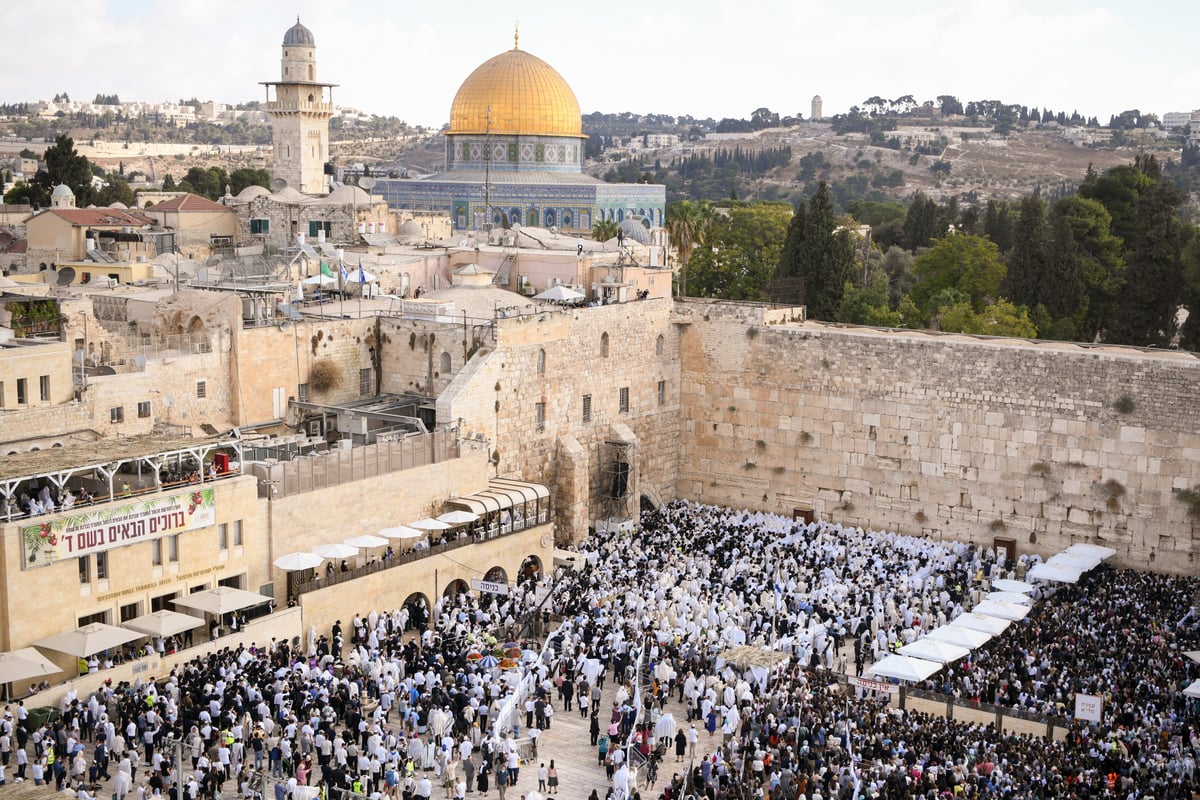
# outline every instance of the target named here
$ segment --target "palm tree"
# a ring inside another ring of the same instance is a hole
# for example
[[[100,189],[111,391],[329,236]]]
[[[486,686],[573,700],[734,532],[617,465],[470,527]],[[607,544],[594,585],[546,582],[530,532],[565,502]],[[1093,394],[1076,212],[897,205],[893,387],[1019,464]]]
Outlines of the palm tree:
[[[713,214],[711,207],[707,203],[699,204],[685,200],[674,203],[667,209],[666,228],[677,250],[680,266],[680,295],[686,297],[686,269],[693,249],[704,244],[712,224]]]
[[[593,241],[605,242],[617,236],[618,230],[618,224],[612,220],[605,219],[596,222],[593,227],[591,233]]]

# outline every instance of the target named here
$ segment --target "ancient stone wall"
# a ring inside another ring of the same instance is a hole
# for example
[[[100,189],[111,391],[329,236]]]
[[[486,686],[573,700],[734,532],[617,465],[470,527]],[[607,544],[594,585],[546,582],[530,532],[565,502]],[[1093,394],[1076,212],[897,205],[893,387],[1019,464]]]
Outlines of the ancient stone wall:
[[[1081,540],[1116,547],[1120,563],[1178,571],[1192,570],[1200,521],[1190,515],[1184,492],[1200,483],[1200,360],[1186,354],[898,332],[808,324],[764,324],[764,310],[757,306],[688,301],[676,307],[691,319],[681,338],[682,439],[678,493],[704,501],[790,513],[807,507],[828,520],[991,544],[995,538],[1015,538],[1018,551],[1050,554]]]

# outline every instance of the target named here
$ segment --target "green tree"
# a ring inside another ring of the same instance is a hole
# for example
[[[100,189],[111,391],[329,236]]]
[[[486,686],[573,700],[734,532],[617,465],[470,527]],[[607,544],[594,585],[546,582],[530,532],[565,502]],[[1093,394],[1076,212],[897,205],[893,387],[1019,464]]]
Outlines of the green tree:
[[[975,235],[955,234],[940,239],[932,248],[915,259],[913,269],[915,280],[911,293],[912,300],[929,319],[937,308],[930,303],[937,294],[947,289],[955,289],[965,294],[974,309],[979,310],[997,298],[1000,285],[1006,271],[996,244]]]
[[[220,167],[211,167],[206,169],[201,167],[192,167],[179,184],[179,189],[215,200],[222,196],[226,186],[229,182],[229,178],[224,169]]]
[[[1091,169],[1079,189],[1080,198],[1097,200],[1104,206],[1111,218],[1111,229],[1128,247],[1136,235],[1136,208],[1138,198],[1155,183],[1156,178],[1150,176],[1157,168],[1157,162],[1152,159],[1148,161],[1140,160],[1131,165],[1120,165],[1109,170],[1102,176],[1098,176]]]
[[[984,335],[1032,338],[1037,337],[1037,330],[1030,318],[1027,308],[1015,306],[1007,300],[1001,299],[989,304],[977,311],[968,303],[959,303],[943,309],[940,319],[940,328],[944,331]]]
[[[1015,303],[1033,306],[1042,301],[1041,282],[1046,269],[1047,245],[1045,232],[1046,226],[1046,205],[1039,195],[1033,194],[1022,198],[1018,220],[1014,233],[1014,244],[1006,259],[1007,267],[1006,278],[1000,290]]]
[[[1115,315],[1105,336],[1106,340],[1126,344],[1166,346],[1173,337],[1176,329],[1176,313],[1183,295],[1183,248],[1191,236],[1177,216],[1185,198],[1170,183],[1159,180],[1143,192],[1136,202],[1134,239],[1127,243],[1128,258],[1124,285],[1119,295]]]
[[[162,182],[162,191],[176,191],[177,186],[175,180],[172,175],[168,173],[165,176]]]
[[[903,227],[906,246],[911,250],[929,246],[932,240],[940,235],[942,227],[939,223],[939,205],[921,192],[916,192],[910,204]]]
[[[42,206],[49,205],[51,190],[59,184],[65,184],[74,192],[77,206],[83,207],[92,203],[94,194],[91,182],[92,167],[88,159],[75,151],[73,139],[64,134],[57,137],[54,144],[46,149],[43,155],[45,170],[39,169],[30,182],[17,185],[5,195],[5,203],[35,203]]]
[[[844,286],[840,303],[835,317],[836,321],[851,324],[865,324],[878,325],[880,319],[893,320],[891,315],[895,314],[895,322],[886,327],[899,327],[899,312],[892,312],[890,306],[888,274],[880,265],[870,270],[866,286],[860,286],[852,281],[847,281]]]
[[[715,216],[710,206],[706,203],[699,204],[684,200],[673,203],[666,210],[666,228],[678,254],[680,266],[679,278],[681,295],[686,296],[688,291],[687,282],[689,261],[694,248],[706,243],[710,231],[714,224]]]
[[[788,226],[786,242],[776,274],[781,278],[801,278],[804,283],[804,298],[808,314],[812,319],[831,320],[836,318],[846,282],[853,277],[854,247],[849,231],[838,229],[828,186],[823,180],[805,208],[797,209]]]
[[[983,232],[986,237],[997,245],[1001,253],[1007,253],[1012,248],[1013,238],[1013,226],[1009,210],[1009,204],[1005,201],[989,200],[985,211]]]
[[[94,198],[94,202],[97,206],[104,207],[110,206],[118,201],[128,207],[136,206],[136,197],[127,181],[111,176],[108,183],[97,192]]]
[[[253,185],[270,189],[270,172],[266,169],[240,168],[229,175],[230,190],[233,195],[237,195],[246,188]]]
[[[606,242],[617,236],[618,229],[618,225],[615,221],[604,219],[596,222],[593,226],[591,233],[592,239],[599,242]]]
[[[1090,341],[1099,335],[1114,312],[1116,298],[1123,279],[1125,266],[1122,241],[1111,232],[1111,217],[1105,207],[1097,200],[1084,198],[1077,195],[1064,198],[1054,205],[1052,215],[1055,221],[1056,241],[1059,235],[1058,225],[1060,221],[1069,227],[1079,261],[1080,277],[1083,283],[1083,297],[1079,302],[1082,312],[1075,334],[1076,338]]]
[[[692,296],[713,297],[735,300],[761,300],[765,297],[764,285],[774,274],[782,252],[792,211],[789,204],[759,202],[733,207],[727,217],[717,217],[707,234],[705,243],[692,251],[688,267],[688,289]]]

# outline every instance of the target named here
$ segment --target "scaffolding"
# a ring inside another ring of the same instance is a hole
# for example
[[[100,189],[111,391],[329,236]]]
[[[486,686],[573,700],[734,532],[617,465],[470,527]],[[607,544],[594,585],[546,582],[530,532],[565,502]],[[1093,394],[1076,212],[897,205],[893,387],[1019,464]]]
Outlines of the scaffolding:
[[[594,496],[601,498],[600,509],[600,519],[625,521],[633,518],[632,504],[634,475],[633,452],[633,445],[628,442],[608,440],[598,444],[598,459],[600,466],[600,481],[599,490]]]

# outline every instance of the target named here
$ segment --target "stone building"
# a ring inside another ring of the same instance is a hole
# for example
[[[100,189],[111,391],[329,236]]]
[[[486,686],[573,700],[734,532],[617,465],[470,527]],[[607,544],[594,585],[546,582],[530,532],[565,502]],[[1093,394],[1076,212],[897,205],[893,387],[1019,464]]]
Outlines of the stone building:
[[[329,159],[329,121],[334,112],[332,90],[335,85],[318,82],[316,76],[315,39],[311,31],[301,24],[298,17],[297,22],[286,32],[282,43],[281,76],[279,81],[262,83],[267,89],[266,112],[271,121],[273,144],[271,171],[274,189],[290,188],[302,193],[315,195],[326,194],[330,188],[325,166]],[[275,98],[271,98],[271,88],[275,90]]]

